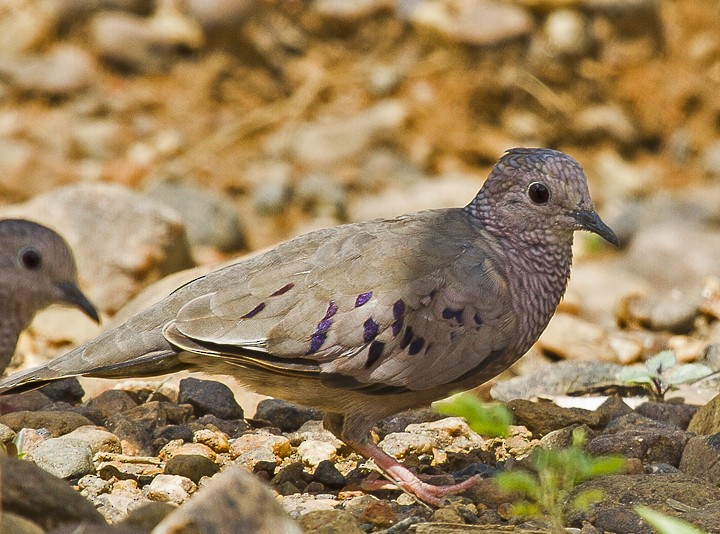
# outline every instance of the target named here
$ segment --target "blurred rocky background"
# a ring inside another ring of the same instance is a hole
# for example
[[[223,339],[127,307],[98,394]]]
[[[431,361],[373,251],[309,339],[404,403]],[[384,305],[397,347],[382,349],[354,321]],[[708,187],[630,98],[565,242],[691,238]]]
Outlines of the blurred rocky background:
[[[585,167],[601,215],[622,239],[621,250],[611,250],[590,235],[577,235],[576,260],[568,293],[552,323],[532,352],[505,376],[525,374],[558,360],[582,361],[583,377],[608,378],[609,366],[637,364],[662,349],[673,349],[681,362],[699,361],[720,370],[720,13],[717,2],[686,0],[6,0],[0,2],[0,216],[24,216],[58,229],[75,250],[83,288],[108,319],[153,282],[194,265],[206,266],[257,250],[312,229],[433,207],[464,205],[473,197],[494,161],[510,146],[546,146],[567,151]],[[15,366],[28,366],[54,356],[96,334],[96,326],[75,310],[51,309],[39,315],[17,350]],[[684,391],[686,398],[705,403],[718,388],[711,378],[706,392]],[[144,303],[171,289],[166,285],[140,297]],[[541,394],[536,390],[503,394],[504,398]],[[553,393],[570,389],[564,382]]]

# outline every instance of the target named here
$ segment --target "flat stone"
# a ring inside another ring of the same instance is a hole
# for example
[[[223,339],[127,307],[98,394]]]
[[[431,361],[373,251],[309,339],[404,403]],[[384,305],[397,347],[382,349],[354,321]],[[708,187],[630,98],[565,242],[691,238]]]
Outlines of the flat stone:
[[[190,404],[194,409],[197,416],[212,414],[221,419],[243,419],[243,411],[236,401],[231,389],[226,385],[216,381],[186,378],[181,380],[179,385],[178,402]]]
[[[96,471],[92,461],[92,450],[86,442],[62,436],[58,438],[51,438],[41,443],[28,454],[28,459],[46,471],[59,478],[77,478]]]
[[[167,474],[162,474],[156,476],[149,485],[144,487],[142,491],[143,495],[149,499],[154,501],[169,502],[180,504],[187,500],[192,493],[197,489],[197,485],[187,477]]]
[[[104,520],[91,503],[77,492],[65,481],[54,476],[30,462],[5,457],[0,459],[0,471],[3,511],[13,513],[31,520],[46,530],[51,530],[65,524],[86,522],[90,524],[105,524]]]
[[[305,440],[297,447],[297,453],[305,464],[312,466],[316,466],[325,461],[331,461],[335,459],[337,454],[337,447],[328,442],[315,440]]]
[[[92,421],[81,415],[74,412],[66,411],[21,411],[7,414],[0,416],[0,422],[14,430],[18,431],[23,428],[28,428],[39,429],[44,428],[48,429],[53,437],[57,437],[68,433],[79,427],[87,425],[92,425]]]
[[[521,399],[517,399],[509,402],[508,406],[512,412],[516,424],[525,426],[536,436],[543,436],[553,431],[572,425],[586,425],[591,428],[597,429],[605,426],[608,420],[601,412],[587,410],[579,408],[562,408],[549,401],[533,402]]]
[[[284,432],[293,432],[297,430],[306,422],[310,420],[322,420],[322,413],[314,409],[301,406],[279,399],[266,399],[259,402],[256,411],[254,418],[268,421]]]
[[[191,529],[197,532],[213,532],[217,534],[232,534],[238,532],[253,532],[259,534],[301,534],[301,529],[282,509],[273,493],[255,477],[238,467],[230,467],[222,473],[215,476],[187,503],[170,514],[153,530],[153,534],[173,534]]]
[[[198,455],[177,454],[167,461],[165,467],[165,474],[178,475],[188,478],[197,484],[202,477],[211,477],[220,471],[219,467],[209,459],[204,456]]]
[[[64,436],[65,438],[77,440],[87,444],[90,448],[93,455],[99,452],[119,453],[122,451],[120,439],[113,434],[102,428],[94,426],[81,426]]]

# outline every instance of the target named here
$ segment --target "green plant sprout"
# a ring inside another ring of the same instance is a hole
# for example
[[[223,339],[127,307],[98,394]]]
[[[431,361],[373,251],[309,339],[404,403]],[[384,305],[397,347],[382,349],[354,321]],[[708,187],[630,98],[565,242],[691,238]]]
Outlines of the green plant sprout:
[[[522,497],[512,505],[511,514],[521,517],[547,516],[553,529],[559,532],[564,532],[564,524],[567,514],[574,511],[587,511],[590,506],[603,499],[603,492],[597,489],[584,490],[571,497],[574,488],[580,483],[598,477],[615,473],[623,469],[625,464],[624,458],[617,456],[592,457],[582,449],[586,439],[584,431],[576,428],[573,432],[571,446],[563,449],[535,448],[529,459],[532,471],[514,469],[496,475],[497,484],[504,490]]]
[[[512,422],[512,412],[502,403],[484,403],[471,393],[460,393],[436,402],[432,404],[433,409],[442,415],[463,417],[474,432],[481,435],[493,437],[507,437],[509,433],[509,427]]]
[[[707,534],[706,532],[678,518],[668,516],[645,506],[638,505],[633,508],[648,524],[660,534]]]
[[[695,382],[713,373],[712,369],[702,364],[696,363],[677,365],[677,359],[673,351],[667,350],[655,355],[645,362],[645,369],[628,367],[621,370],[615,377],[622,383],[639,385],[645,388],[656,401],[663,401],[667,393],[677,388],[678,384]]]

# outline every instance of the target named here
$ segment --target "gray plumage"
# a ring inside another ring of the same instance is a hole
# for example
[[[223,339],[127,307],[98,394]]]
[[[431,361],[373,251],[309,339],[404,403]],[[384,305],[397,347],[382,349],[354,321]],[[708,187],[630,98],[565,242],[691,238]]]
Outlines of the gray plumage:
[[[29,324],[36,312],[54,303],[62,303],[77,306],[94,320],[99,321],[97,313],[92,305],[79,289],[77,283],[77,272],[73,256],[65,241],[55,232],[39,224],[26,220],[6,219],[0,221],[0,375],[6,369],[14,353],[19,335]]]
[[[464,208],[430,210],[382,220],[340,226],[303,235],[261,255],[212,272],[181,287],[159,303],[77,349],[37,369],[0,381],[0,393],[29,389],[66,376],[129,377],[154,375],[185,369],[230,375],[258,392],[326,410],[325,426],[365,457],[371,457],[394,483],[430,503],[437,504],[443,495],[470,487],[468,483],[442,487],[427,485],[379,449],[368,437],[375,421],[399,411],[436,400],[453,391],[474,387],[497,375],[525,353],[547,325],[565,289],[570,271],[573,232],[588,229],[617,244],[616,237],[595,213],[580,164],[563,153],[547,149],[513,149],[500,159],[476,197]]]

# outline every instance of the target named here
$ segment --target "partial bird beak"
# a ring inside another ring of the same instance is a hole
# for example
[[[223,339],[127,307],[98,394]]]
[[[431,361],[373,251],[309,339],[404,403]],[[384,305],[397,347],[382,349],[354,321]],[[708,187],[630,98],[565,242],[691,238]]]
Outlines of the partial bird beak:
[[[592,210],[579,210],[572,213],[575,219],[580,228],[595,233],[610,243],[617,247],[619,246],[619,241],[616,235],[611,228],[604,223],[596,212]]]
[[[96,322],[100,324],[100,318],[98,312],[89,300],[81,291],[75,283],[71,282],[61,282],[57,284],[57,286],[61,293],[64,302],[79,308],[88,316]]]

